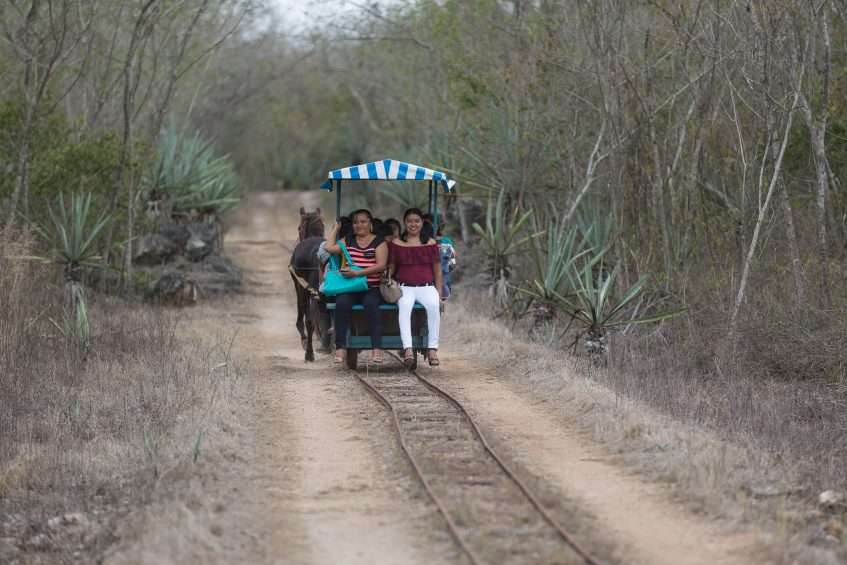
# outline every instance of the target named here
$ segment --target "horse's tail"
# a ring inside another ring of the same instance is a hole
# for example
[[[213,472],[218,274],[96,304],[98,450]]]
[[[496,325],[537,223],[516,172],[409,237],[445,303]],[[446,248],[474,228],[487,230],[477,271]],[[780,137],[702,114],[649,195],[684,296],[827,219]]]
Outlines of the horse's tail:
[[[325,334],[327,329],[322,321],[322,315],[320,309],[318,300],[316,298],[309,301],[307,313],[311,320],[314,330],[317,335],[319,340],[323,340]]]

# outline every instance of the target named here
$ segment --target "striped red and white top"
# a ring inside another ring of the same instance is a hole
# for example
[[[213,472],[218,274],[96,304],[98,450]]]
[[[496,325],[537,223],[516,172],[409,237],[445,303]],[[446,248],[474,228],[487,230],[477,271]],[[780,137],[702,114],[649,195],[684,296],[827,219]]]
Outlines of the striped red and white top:
[[[355,236],[351,236],[345,242],[349,254],[355,265],[363,269],[373,266],[376,262],[376,249],[379,245],[384,244],[384,239],[380,236],[375,236],[373,240],[363,248],[358,246]],[[369,288],[378,287],[381,279],[380,273],[373,273],[367,277],[367,280]]]

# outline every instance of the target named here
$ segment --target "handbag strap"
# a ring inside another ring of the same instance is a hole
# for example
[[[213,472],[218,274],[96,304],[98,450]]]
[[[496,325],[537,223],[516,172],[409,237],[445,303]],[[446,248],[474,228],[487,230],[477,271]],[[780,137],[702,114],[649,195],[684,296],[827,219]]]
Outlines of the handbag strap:
[[[348,267],[353,266],[355,265],[346,247],[346,246],[342,240],[338,240],[338,244],[342,250],[343,253],[346,258],[348,263]]]

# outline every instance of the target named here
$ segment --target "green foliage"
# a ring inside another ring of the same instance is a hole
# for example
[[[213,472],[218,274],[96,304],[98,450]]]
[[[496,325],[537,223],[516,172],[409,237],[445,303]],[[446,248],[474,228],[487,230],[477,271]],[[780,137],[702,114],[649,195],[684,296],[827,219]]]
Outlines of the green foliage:
[[[398,181],[379,186],[379,193],[385,196],[392,201],[398,204],[402,210],[413,208],[423,209],[426,207],[427,197],[425,190],[423,190],[420,182],[406,182]]]
[[[611,213],[604,213],[599,203],[594,199],[584,199],[576,212],[577,226],[579,230],[581,240],[586,247],[592,249],[595,255],[601,255],[610,247],[613,224],[613,217]]]
[[[88,344],[90,333],[89,317],[82,286],[77,283],[70,283],[67,290],[68,296],[67,303],[62,311],[61,323],[51,318],[50,321],[66,341],[80,346],[84,346]]]
[[[120,143],[112,133],[99,136],[87,136],[75,142],[68,140],[40,154],[30,173],[30,188],[31,214],[36,218],[46,218],[46,204],[54,201],[58,191],[90,194],[95,208],[104,208],[110,200],[120,165]],[[138,167],[143,146],[139,145],[130,157],[133,161],[132,165]],[[125,199],[119,198],[118,214],[122,216],[125,211]]]
[[[34,222],[33,228],[53,247],[55,255],[51,260],[65,267],[65,275],[68,280],[79,280],[78,268],[83,265],[99,265],[101,250],[98,246],[101,237],[113,219],[106,210],[102,211],[96,219],[91,220],[91,194],[79,195],[72,195],[68,207],[65,203],[64,195],[60,192],[57,207],[48,206],[48,223]]]
[[[43,115],[36,121],[30,134],[29,155],[30,153],[29,176],[32,185],[45,172],[60,165],[51,162],[47,156],[69,145],[68,137],[70,129],[65,117],[56,110],[47,115]],[[21,100],[0,100],[0,196],[7,197],[11,194],[17,172],[19,141],[23,135],[24,109]],[[32,199],[36,208],[39,204],[40,197],[36,194]]]
[[[213,143],[205,139],[198,133],[190,137],[183,137],[173,126],[161,137],[157,145],[158,155],[153,165],[144,175],[145,196],[149,199],[163,197],[174,216],[189,217],[205,214],[219,216],[237,207],[243,199],[243,188],[228,156],[216,156]]]
[[[487,207],[485,229],[477,223],[473,223],[473,228],[481,238],[485,252],[489,259],[491,276],[495,279],[509,277],[509,258],[515,254],[527,242],[543,234],[543,232],[538,232],[522,236],[522,229],[532,214],[531,210],[521,214],[516,205],[510,215],[506,210],[505,199],[505,190],[501,190],[495,202],[489,197]]]
[[[529,240],[532,257],[532,262],[535,273],[530,292],[544,303],[555,304],[560,296],[566,297],[573,296],[574,292],[571,288],[563,288],[568,281],[568,274],[577,260],[591,252],[591,248],[585,249],[585,239],[577,243],[577,226],[568,229],[564,223],[558,220],[551,220],[548,225],[546,232],[546,246],[545,250],[540,249],[535,238]]]
[[[604,335],[609,329],[622,325],[644,323],[659,321],[675,316],[685,311],[685,309],[676,310],[627,319],[620,319],[628,306],[645,290],[650,275],[644,275],[624,291],[620,299],[615,300],[612,295],[614,285],[621,263],[617,263],[610,273],[606,274],[601,260],[597,269],[596,260],[584,260],[581,270],[574,269],[574,274],[571,278],[571,282],[576,291],[574,300],[559,296],[556,306],[567,309],[569,315],[586,327],[591,334]]]

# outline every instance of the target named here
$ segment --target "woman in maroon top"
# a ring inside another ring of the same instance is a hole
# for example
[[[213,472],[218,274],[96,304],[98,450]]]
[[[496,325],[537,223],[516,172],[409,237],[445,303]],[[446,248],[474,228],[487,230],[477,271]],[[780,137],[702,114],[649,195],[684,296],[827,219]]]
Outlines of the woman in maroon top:
[[[403,291],[402,296],[398,302],[400,334],[404,350],[404,364],[411,366],[414,361],[411,331],[411,314],[415,301],[423,305],[427,312],[428,334],[428,362],[432,367],[440,364],[437,355],[438,348],[442,289],[442,275],[439,248],[433,236],[433,225],[423,220],[423,213],[418,208],[412,208],[405,211],[403,218],[405,230],[400,236],[389,244],[389,273],[400,285]]]
[[[379,288],[381,273],[385,270],[388,254],[387,246],[382,237],[373,233],[372,215],[368,210],[362,209],[350,213],[353,232],[346,237],[345,245],[353,261],[361,270],[342,269],[341,274],[346,277],[367,275],[368,291],[340,294],[336,296],[336,305],[334,317],[334,329],[336,352],[334,362],[341,363],[346,359],[347,340],[350,312],[355,304],[363,304],[373,346],[372,355],[372,363],[381,363],[382,333],[379,308],[381,301]],[[336,240],[340,225],[337,221],[329,234],[325,248],[327,252],[338,255],[343,255],[341,247]]]

